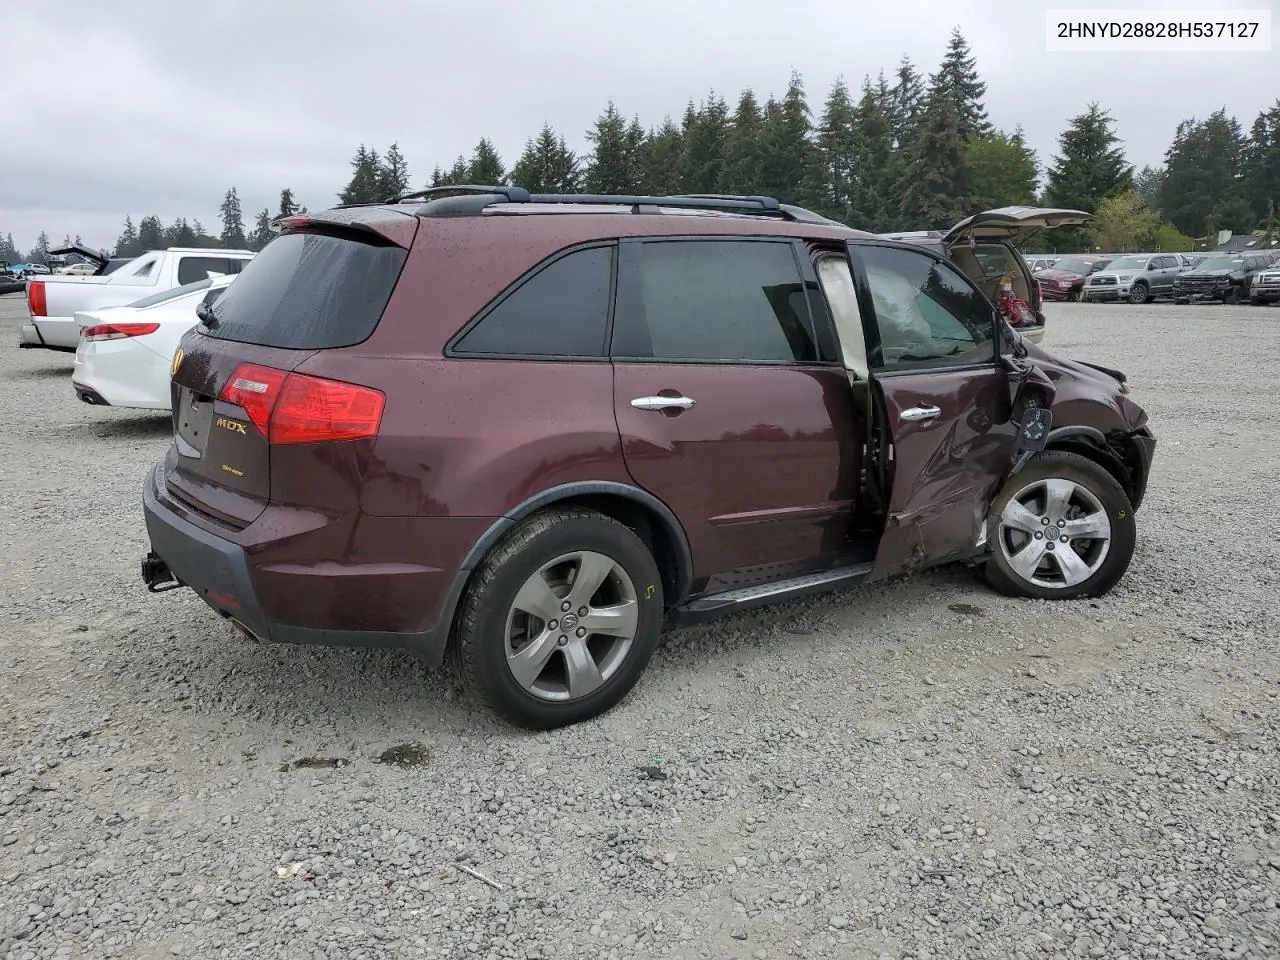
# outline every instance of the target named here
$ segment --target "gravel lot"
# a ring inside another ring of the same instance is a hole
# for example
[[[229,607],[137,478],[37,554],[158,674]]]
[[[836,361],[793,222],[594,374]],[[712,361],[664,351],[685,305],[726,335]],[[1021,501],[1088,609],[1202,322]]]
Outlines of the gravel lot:
[[[0,827],[0,958],[93,957],[668,957],[677,958],[1280,957],[1280,416],[1274,400],[1280,309],[1052,305],[1048,346],[1125,370],[1161,441],[1133,568],[1103,601],[1053,604],[1002,599],[958,569],[769,610],[669,636],[635,693],[607,718],[536,736],[507,729],[457,695],[453,682],[396,653],[258,646],[240,637],[186,592],[151,597],[141,586],[140,478],[168,444],[168,418],[81,405],[69,387],[70,356],[15,348],[22,298],[0,297]]]

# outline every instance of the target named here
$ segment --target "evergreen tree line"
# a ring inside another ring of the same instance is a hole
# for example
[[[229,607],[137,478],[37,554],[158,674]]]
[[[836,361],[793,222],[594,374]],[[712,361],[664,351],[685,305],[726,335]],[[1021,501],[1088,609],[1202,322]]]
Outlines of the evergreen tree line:
[[[1005,205],[1034,204],[1085,210],[1098,217],[1087,231],[1057,230],[1037,238],[1060,249],[1153,247],[1190,250],[1198,236],[1214,241],[1217,230],[1276,229],[1276,204],[1280,194],[1280,103],[1259,115],[1248,136],[1224,108],[1203,121],[1192,119],[1180,124],[1162,166],[1133,171],[1109,113],[1095,102],[1068,123],[1041,181],[1041,164],[1019,129],[1000,131],[989,122],[984,102],[986,90],[965,37],[956,29],[937,71],[926,77],[904,56],[892,77],[865,78],[856,96],[842,79],[835,82],[815,119],[800,74],[793,73],[783,98],[760,102],[752,90],[742,91],[733,110],[716,91],[688,105],[679,124],[669,118],[648,129],[609,102],[587,135],[589,152],[578,156],[546,122],[509,170],[488,137],[446,169],[436,165],[425,185],[516,184],[533,192],[765,194],[872,232],[948,227],[970,213]],[[394,143],[383,159],[362,144],[352,161],[353,177],[338,198],[345,203],[379,202],[409,189],[409,171]]]
[[[783,97],[760,101],[751,89],[742,91],[733,107],[715,90],[687,106],[681,119],[646,128],[610,101],[587,134],[588,150],[580,155],[546,122],[509,170],[489,137],[447,168],[436,165],[425,185],[516,184],[533,192],[765,194],[806,208],[869,232],[947,227],[971,213],[1003,205],[1034,204],[1087,210],[1098,217],[1087,231],[1055,230],[1038,238],[1062,251],[1088,247],[1190,249],[1196,236],[1214,240],[1217,231],[1279,230],[1276,208],[1280,200],[1280,101],[1257,117],[1248,132],[1224,108],[1203,119],[1180,122],[1162,165],[1133,170],[1110,115],[1096,103],[1071,120],[1058,139],[1058,149],[1045,170],[1019,129],[995,130],[984,107],[986,89],[964,36],[956,29],[936,72],[926,76],[905,56],[891,77],[864,78],[856,95],[843,80],[836,80],[815,119],[800,74],[793,72]],[[302,210],[286,187],[275,212],[263,208],[249,229],[234,186],[221,203],[222,232],[215,236],[183,218],[165,228],[157,218],[127,219],[114,253],[123,256],[170,245],[261,248],[271,237],[271,220]],[[352,174],[337,200],[346,204],[384,201],[413,189],[407,161],[395,142],[382,153],[362,144],[351,161]],[[0,259],[20,260],[11,240],[0,246]],[[45,235],[28,259],[37,259],[48,246]]]

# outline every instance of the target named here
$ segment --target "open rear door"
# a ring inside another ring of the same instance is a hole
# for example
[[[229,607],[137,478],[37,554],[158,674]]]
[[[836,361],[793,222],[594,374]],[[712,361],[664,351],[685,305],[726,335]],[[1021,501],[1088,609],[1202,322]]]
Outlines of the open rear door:
[[[877,445],[884,488],[884,526],[870,579],[908,574],[924,566],[973,554],[982,549],[988,506],[1010,472],[1019,451],[1019,435],[1013,412],[1022,407],[1022,387],[1035,372],[1026,362],[1000,356],[1000,324],[991,303],[955,266],[916,246],[862,240],[848,245],[849,261],[855,281],[866,357],[880,435]]]

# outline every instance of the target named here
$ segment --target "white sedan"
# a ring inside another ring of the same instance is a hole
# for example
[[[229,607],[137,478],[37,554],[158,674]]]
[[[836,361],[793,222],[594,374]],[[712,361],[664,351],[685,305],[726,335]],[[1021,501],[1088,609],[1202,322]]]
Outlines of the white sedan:
[[[170,378],[172,361],[181,337],[198,322],[196,309],[210,292],[223,290],[236,278],[234,274],[207,278],[173,288],[124,306],[114,306],[73,314],[81,330],[71,378],[78,398],[89,404],[161,410],[171,410]]]

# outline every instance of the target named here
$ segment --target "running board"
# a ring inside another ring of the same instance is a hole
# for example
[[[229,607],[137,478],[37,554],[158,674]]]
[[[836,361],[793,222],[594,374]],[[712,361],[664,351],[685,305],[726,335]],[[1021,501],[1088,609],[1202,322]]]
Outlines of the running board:
[[[872,571],[875,564],[867,562],[778,581],[701,596],[671,611],[670,616],[671,625],[681,625],[730,614],[754,607],[797,599],[805,596],[831,591],[864,580]]]

